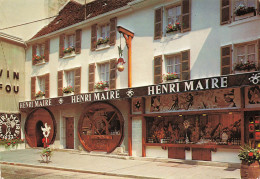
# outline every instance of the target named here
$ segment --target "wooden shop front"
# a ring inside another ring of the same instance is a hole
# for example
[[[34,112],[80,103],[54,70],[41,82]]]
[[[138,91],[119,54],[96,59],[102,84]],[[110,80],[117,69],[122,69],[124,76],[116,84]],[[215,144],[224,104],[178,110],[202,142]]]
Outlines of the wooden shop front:
[[[77,131],[80,142],[87,151],[93,150],[111,152],[122,143],[125,134],[122,126],[127,125],[127,138],[129,155],[132,155],[133,137],[138,135],[134,129],[132,121],[136,119],[141,120],[141,145],[140,145],[142,156],[146,156],[147,148],[152,147],[156,147],[168,152],[168,158],[189,159],[187,152],[191,155],[190,159],[195,160],[201,160],[214,161],[212,158],[213,154],[224,149],[237,150],[245,143],[252,143],[259,148],[260,90],[260,82],[258,73],[245,73],[240,74],[199,79],[139,87],[91,93],[87,93],[76,95],[32,101],[19,102],[19,106],[21,111],[28,109],[46,108],[64,105],[66,106],[87,104],[86,108],[80,112]],[[114,106],[110,104],[112,101],[118,104],[128,101],[129,110],[125,108],[120,111]],[[128,119],[124,119],[121,113],[128,113]]]

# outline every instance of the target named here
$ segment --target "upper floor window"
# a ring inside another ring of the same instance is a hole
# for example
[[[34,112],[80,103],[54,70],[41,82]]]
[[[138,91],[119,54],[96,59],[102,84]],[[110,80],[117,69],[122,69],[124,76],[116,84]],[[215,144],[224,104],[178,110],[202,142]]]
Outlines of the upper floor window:
[[[37,77],[38,86],[37,84],[36,88],[36,92],[37,91],[35,95],[36,98],[39,98],[45,96],[45,81],[46,77],[44,76],[39,76],[41,77]]]
[[[100,45],[104,44],[115,45],[116,41],[116,37],[117,29],[116,31],[117,24],[117,20],[116,18],[112,18],[108,23],[98,25],[96,24],[92,25],[91,30],[91,50],[93,51],[100,47]]]
[[[174,75],[173,79],[174,78],[179,78],[180,76],[180,64],[181,66],[180,59],[180,55],[173,55],[175,56],[170,56],[166,57],[166,73],[169,74],[173,74],[172,76]]]
[[[221,25],[230,23],[233,21],[241,20],[247,18],[254,16],[256,16],[256,12],[258,8],[258,13],[259,13],[259,9],[257,6],[259,0],[235,0],[233,1],[221,0],[221,13],[220,15]]]
[[[68,86],[72,86],[70,87],[74,88],[74,78],[75,74],[74,70],[69,70],[71,71],[65,71],[65,84],[63,85]]]
[[[99,65],[100,71],[100,80],[103,81],[109,81],[109,63],[104,63]]]
[[[191,30],[191,0],[181,0],[181,3],[178,3],[171,6],[161,7],[157,9],[155,9],[154,18],[154,40],[161,39],[163,35],[166,35],[166,33],[174,32],[177,31],[186,32]]]
[[[50,42],[51,41],[47,40],[44,43],[40,43],[32,45],[32,63],[33,65],[40,64],[44,64],[44,63],[49,61],[49,48]]]
[[[45,45],[44,43],[40,44],[37,44],[36,49],[36,55],[44,57]]]
[[[75,34],[69,34],[71,35],[67,35],[66,40],[65,46],[66,48],[71,47],[75,47]]]
[[[252,42],[248,42],[241,44],[228,45],[226,46],[221,47],[221,75],[225,75],[233,73],[237,73],[255,71],[259,68],[258,63],[258,59],[259,53],[257,49],[258,49],[257,45],[259,45],[256,40]],[[260,44],[260,40],[258,40],[259,42]]]
[[[68,58],[68,57],[75,56],[75,52],[77,54],[81,53],[81,37],[82,31],[83,30],[79,29],[75,31],[75,33],[66,34],[62,34],[60,35],[59,48],[59,57],[62,58],[65,56]]]
[[[66,70],[64,70],[58,71],[58,96],[69,95],[76,94],[80,94],[81,92],[81,67],[80,67],[72,69]]]
[[[37,98],[44,97],[49,98],[49,81],[50,75],[48,74],[46,74],[41,76],[35,77],[37,76],[31,77],[31,99],[33,100]]]
[[[172,32],[176,31],[181,30],[180,21],[181,23],[181,7],[180,5],[178,6],[168,8],[166,12],[168,13],[166,15],[167,21],[166,33]]]
[[[163,56],[161,55],[154,57],[154,83],[157,84],[167,81],[172,80],[178,79],[181,80],[189,80],[190,78],[190,50],[185,50],[173,55],[170,55],[164,56],[164,61],[165,61],[164,65],[162,62],[163,60]]]

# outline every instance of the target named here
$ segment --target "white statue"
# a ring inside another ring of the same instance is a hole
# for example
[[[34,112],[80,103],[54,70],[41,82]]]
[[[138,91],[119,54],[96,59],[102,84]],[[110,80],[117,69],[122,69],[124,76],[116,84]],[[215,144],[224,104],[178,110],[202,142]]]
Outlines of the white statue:
[[[45,128],[41,127],[41,129],[43,132],[44,137],[47,138],[48,138],[48,137],[50,133],[51,127],[46,124],[48,123],[45,123]]]

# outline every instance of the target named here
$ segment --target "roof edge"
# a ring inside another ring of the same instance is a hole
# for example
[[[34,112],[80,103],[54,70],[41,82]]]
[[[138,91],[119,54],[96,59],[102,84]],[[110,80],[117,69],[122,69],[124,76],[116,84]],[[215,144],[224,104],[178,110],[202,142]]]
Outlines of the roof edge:
[[[96,16],[90,19],[85,20],[76,24],[66,27],[56,31],[50,33],[30,40],[26,41],[27,44],[33,43],[34,42],[45,38],[49,38],[61,33],[61,32],[65,31],[69,29],[82,27],[84,26],[86,27],[88,23],[93,23],[98,20],[104,17],[115,14],[119,13],[124,11],[125,13],[129,12],[127,10],[131,11],[131,7],[128,3],[127,5],[109,12]],[[146,1],[144,0],[137,0],[140,1]]]
[[[16,43],[14,44],[19,45],[21,46],[26,47],[26,45],[25,40],[24,42],[21,38],[14,36],[1,32],[0,33],[0,39],[4,41],[6,41],[12,43]]]

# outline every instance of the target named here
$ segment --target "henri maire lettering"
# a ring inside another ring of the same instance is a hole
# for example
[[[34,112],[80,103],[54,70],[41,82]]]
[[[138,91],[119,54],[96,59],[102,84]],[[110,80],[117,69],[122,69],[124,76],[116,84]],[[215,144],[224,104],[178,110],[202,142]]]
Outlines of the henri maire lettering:
[[[164,83],[156,85],[145,86],[133,88],[129,88],[116,90],[107,91],[91,93],[87,93],[69,96],[38,100],[34,101],[27,101],[19,103],[19,109],[26,108],[45,107],[57,105],[70,104],[74,104],[81,103],[98,101],[111,100],[126,98],[139,97],[146,96],[159,95],[179,93],[186,92],[199,91],[203,90],[220,89],[234,87],[244,85],[249,85],[251,84],[249,80],[244,80],[249,78],[253,74],[246,73],[248,74],[235,75],[214,77],[210,78],[189,80],[190,81],[185,81],[169,83]]]

